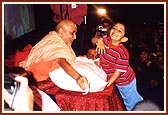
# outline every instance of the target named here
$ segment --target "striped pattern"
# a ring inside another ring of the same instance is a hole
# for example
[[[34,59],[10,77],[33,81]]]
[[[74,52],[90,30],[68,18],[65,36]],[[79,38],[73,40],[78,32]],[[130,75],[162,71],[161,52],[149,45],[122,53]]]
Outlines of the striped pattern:
[[[130,67],[129,62],[129,54],[127,50],[122,43],[120,46],[116,46],[112,45],[108,39],[109,38],[105,39],[104,38],[104,43],[109,47],[107,48],[106,49],[106,53],[104,53],[104,54],[100,56],[101,65],[103,69],[106,73],[109,76],[107,77],[111,77],[116,70],[122,72],[122,73],[115,82],[118,85],[126,85],[130,83],[133,79],[135,76],[135,74],[132,68]]]

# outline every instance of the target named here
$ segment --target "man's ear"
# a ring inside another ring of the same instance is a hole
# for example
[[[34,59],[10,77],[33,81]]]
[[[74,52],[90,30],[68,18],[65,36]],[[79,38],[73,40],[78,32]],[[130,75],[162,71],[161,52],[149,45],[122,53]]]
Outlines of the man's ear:
[[[62,37],[63,31],[63,29],[61,27],[58,31],[59,36]]]
[[[128,38],[127,37],[123,37],[121,40],[122,43],[123,41],[123,43],[128,41]]]
[[[62,33],[63,32],[63,28],[61,28],[57,31],[60,32]]]

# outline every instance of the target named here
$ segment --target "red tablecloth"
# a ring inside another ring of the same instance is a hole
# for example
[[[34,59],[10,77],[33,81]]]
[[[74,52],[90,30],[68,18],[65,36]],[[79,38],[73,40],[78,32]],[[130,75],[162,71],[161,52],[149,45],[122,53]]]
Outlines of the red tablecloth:
[[[103,91],[97,92],[88,93],[87,95],[83,95],[82,92],[71,91],[67,90],[61,89],[54,84],[50,79],[49,79],[42,82],[38,82],[38,88],[46,93],[50,95],[51,94],[55,96],[55,99],[58,106],[60,107],[61,111],[124,111],[125,109],[122,99],[119,93],[117,88],[115,86],[113,87],[106,87]],[[34,89],[35,101],[40,107],[42,106],[41,99],[40,95],[37,93],[36,88],[35,86],[31,88]]]
[[[122,101],[118,91],[115,86],[115,88],[113,88],[113,94],[112,92],[111,96],[107,94],[107,89],[101,92],[91,93],[86,94],[88,95],[84,95],[80,92],[71,91],[60,89],[56,94],[56,100],[58,105],[61,109],[63,111],[121,111],[125,110],[125,107]]]
[[[61,111],[121,111],[125,110],[125,106],[124,105],[121,97],[116,86],[114,86],[106,87],[103,91],[97,92],[88,93],[87,95],[83,95],[82,92],[71,91],[67,90],[61,89],[54,84],[50,79],[49,79],[42,82],[38,82],[38,88],[48,94],[52,94],[56,97],[55,98],[57,104],[61,109]],[[41,106],[38,101],[40,101],[39,99],[37,100],[35,99],[39,105],[40,106]],[[37,96],[38,98],[38,93]],[[36,94],[35,95],[36,97]]]

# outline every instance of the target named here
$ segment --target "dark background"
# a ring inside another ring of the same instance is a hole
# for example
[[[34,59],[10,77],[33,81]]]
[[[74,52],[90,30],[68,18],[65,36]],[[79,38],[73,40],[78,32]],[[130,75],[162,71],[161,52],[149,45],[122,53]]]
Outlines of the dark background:
[[[99,22],[101,18],[97,13],[97,8],[105,8],[107,11],[107,16],[113,20],[113,21],[122,20],[122,21],[127,23],[127,27],[130,28],[127,30],[129,34],[129,40],[128,44],[131,43],[137,42],[135,34],[142,30],[140,30],[136,29],[145,25],[145,24],[157,27],[159,25],[165,24],[164,23],[164,5],[162,4],[88,4],[88,8],[87,19],[85,27],[85,37],[86,43],[84,43],[88,45],[90,44],[90,40],[93,36],[95,34],[93,30],[96,27]],[[54,15],[50,8],[50,4],[36,4],[35,6],[34,4],[35,21],[36,27],[36,31],[41,31],[41,35],[38,36],[42,36],[49,31],[53,29],[54,29],[54,23],[52,20],[52,19]]]

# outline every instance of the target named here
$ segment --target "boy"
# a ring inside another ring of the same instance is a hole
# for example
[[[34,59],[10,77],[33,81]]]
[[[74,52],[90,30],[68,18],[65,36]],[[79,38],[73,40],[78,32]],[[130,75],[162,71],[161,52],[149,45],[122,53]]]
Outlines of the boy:
[[[138,94],[136,87],[136,81],[135,74],[133,70],[129,64],[129,54],[127,50],[122,43],[123,42],[125,42],[129,39],[125,37],[125,27],[124,25],[120,23],[116,23],[113,28],[112,28],[108,37],[106,38],[104,38],[98,39],[97,46],[97,50],[100,55],[100,62],[103,69],[106,73],[108,75],[107,80],[108,84],[106,85],[109,86],[113,84],[114,82],[116,86],[117,86],[122,97],[127,110],[130,111],[135,105],[135,104],[144,99]]]

